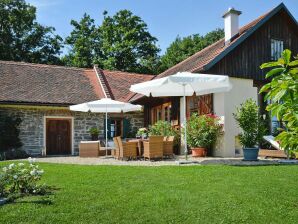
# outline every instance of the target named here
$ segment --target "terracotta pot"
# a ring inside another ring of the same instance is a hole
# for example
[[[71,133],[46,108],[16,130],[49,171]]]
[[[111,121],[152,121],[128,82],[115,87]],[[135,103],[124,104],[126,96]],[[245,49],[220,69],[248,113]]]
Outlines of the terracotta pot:
[[[194,148],[190,148],[192,149],[192,156],[195,157],[205,157],[206,155],[206,148],[198,147]]]

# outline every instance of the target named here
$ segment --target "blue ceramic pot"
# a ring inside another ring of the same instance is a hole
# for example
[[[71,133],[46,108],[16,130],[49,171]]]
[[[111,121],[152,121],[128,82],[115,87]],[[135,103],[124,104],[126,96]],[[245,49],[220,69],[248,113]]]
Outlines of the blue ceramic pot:
[[[243,148],[244,161],[257,161],[258,159],[259,148]]]

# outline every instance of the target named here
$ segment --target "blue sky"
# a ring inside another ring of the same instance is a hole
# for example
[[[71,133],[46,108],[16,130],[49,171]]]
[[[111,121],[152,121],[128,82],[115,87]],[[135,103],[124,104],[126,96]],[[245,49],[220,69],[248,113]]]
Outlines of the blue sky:
[[[164,51],[169,45],[178,35],[182,37],[192,34],[198,33],[202,35],[216,28],[223,28],[223,23],[222,14],[231,6],[238,10],[242,11],[240,18],[240,26],[244,25],[270,10],[282,2],[279,0],[26,0],[37,7],[37,19],[41,24],[55,27],[58,34],[65,38],[71,32],[72,28],[70,24],[71,19],[79,20],[85,12],[95,19],[97,24],[101,24],[103,18],[102,14],[105,9],[111,15],[122,9],[129,9],[135,14],[141,17],[148,25],[149,30],[153,36],[158,37],[158,46]],[[285,0],[284,3],[298,21],[298,0]]]

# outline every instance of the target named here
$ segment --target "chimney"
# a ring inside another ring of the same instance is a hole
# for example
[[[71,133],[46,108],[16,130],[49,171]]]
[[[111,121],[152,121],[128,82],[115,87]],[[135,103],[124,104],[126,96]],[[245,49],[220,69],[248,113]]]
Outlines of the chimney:
[[[223,14],[224,22],[225,39],[225,43],[230,43],[231,39],[236,35],[239,33],[239,15],[243,12],[234,9],[233,7],[230,7],[227,12]]]

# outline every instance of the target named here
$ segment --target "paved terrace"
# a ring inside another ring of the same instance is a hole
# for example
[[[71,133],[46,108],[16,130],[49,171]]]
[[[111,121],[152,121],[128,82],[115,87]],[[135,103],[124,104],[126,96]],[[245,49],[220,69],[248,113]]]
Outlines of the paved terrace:
[[[251,162],[247,161],[242,161],[242,158],[218,158],[214,157],[194,158],[189,155],[188,163],[184,164],[185,160],[185,156],[176,156],[175,158],[169,159],[151,161],[147,160],[131,160],[127,161],[123,160],[117,160],[111,157],[86,158],[82,158],[78,156],[71,156],[63,157],[58,156],[54,157],[48,157],[36,158],[36,162],[55,163],[68,164],[91,165],[118,165],[141,166],[167,166],[190,165],[237,165],[241,166],[258,165],[269,165],[290,164],[294,164],[298,165],[298,160],[292,160],[288,163],[287,160],[273,159],[269,159],[259,158],[259,161],[255,161]]]

